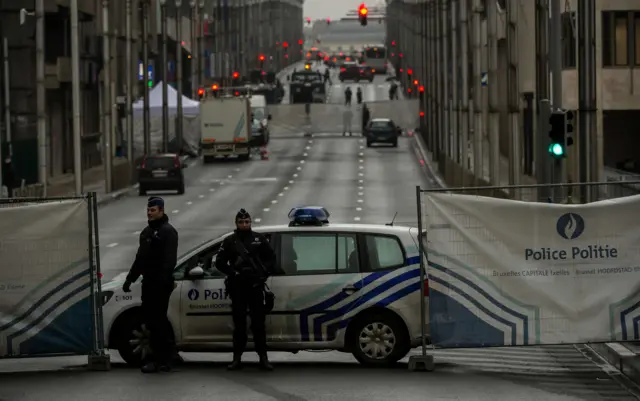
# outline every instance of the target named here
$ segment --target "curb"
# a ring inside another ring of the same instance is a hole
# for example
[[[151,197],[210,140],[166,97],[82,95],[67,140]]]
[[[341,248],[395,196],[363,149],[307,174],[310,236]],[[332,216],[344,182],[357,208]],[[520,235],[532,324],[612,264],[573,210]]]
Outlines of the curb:
[[[599,343],[589,345],[594,351],[610,364],[621,372],[625,376],[636,385],[640,385],[640,359],[636,353],[630,350],[621,343]]]
[[[440,188],[447,188],[447,186],[443,179],[439,176],[434,167],[432,163],[430,155],[425,146],[422,138],[420,133],[414,133],[415,141],[417,145],[416,152],[418,153],[418,157],[425,163],[421,163],[425,168],[426,166],[427,173],[432,183],[433,183]]]

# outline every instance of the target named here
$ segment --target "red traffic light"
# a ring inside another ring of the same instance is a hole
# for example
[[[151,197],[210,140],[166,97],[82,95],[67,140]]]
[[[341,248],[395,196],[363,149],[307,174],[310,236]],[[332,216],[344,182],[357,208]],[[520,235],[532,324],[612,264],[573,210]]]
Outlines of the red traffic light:
[[[420,117],[424,117],[425,115],[424,111],[420,111],[419,115]]]
[[[235,91],[234,94],[236,97],[240,95],[239,91]]]
[[[359,7],[359,14],[362,16],[366,16],[368,14],[368,10],[363,2]]]
[[[419,89],[418,89],[420,93],[423,93],[424,91],[424,86],[419,86]]]
[[[211,87],[211,89],[215,91],[219,89],[219,85],[217,84],[213,84]]]
[[[391,42],[392,46],[396,46],[396,41],[393,41]]]
[[[299,45],[303,45],[304,42],[301,38],[298,42]]]
[[[411,69],[407,69],[407,73],[408,75],[412,75],[413,74],[413,70]]]
[[[290,45],[287,44],[289,43],[285,41],[285,43],[284,41],[282,45],[285,49],[286,48]]]
[[[414,80],[413,83],[414,85],[418,85],[419,81],[418,80]]]
[[[311,18],[307,17],[306,20],[307,24],[310,24],[311,22]]]
[[[265,60],[265,56],[263,55],[259,55],[259,61],[263,61]]]
[[[240,78],[239,77],[239,73],[237,72],[233,72],[232,76],[233,78],[234,79]]]
[[[198,94],[199,96],[203,96],[205,92],[203,88],[199,88],[198,90]]]

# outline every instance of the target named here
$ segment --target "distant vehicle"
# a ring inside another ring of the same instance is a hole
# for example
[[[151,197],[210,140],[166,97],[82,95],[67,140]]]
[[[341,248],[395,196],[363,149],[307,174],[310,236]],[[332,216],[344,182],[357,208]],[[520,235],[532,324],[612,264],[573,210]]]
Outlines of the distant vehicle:
[[[311,70],[295,71],[290,78],[290,103],[324,103],[326,96],[326,88],[323,75],[320,72]]]
[[[251,122],[250,101],[245,95],[204,99],[200,104],[201,136],[201,151],[204,163],[212,162],[217,157],[237,156],[239,160],[245,161],[250,159],[251,151],[249,143],[251,135]]]
[[[386,47],[382,44],[378,45],[374,45],[366,46],[364,50],[364,59],[367,65],[372,68],[374,74],[386,74],[388,69],[387,60],[387,54]]]
[[[266,146],[268,143],[270,138],[269,123],[272,117],[269,113],[265,96],[252,94],[250,98],[250,103],[252,120],[251,137],[249,142],[251,147],[257,147]]]
[[[360,76],[360,80],[367,80],[370,82],[372,82],[374,78],[374,72],[372,68],[366,65],[361,65],[359,66]]]
[[[374,118],[366,125],[364,132],[367,147],[371,147],[372,144],[377,143],[386,143],[390,144],[394,147],[398,147],[398,138],[401,134],[401,128],[397,127],[391,119],[387,118]]]
[[[143,158],[138,168],[138,173],[139,195],[143,196],[149,191],[175,190],[180,194],[185,194],[185,186],[183,170],[186,166],[182,164],[177,154],[153,154]]]
[[[318,58],[318,54],[322,54],[321,50],[316,47],[313,47],[307,51],[306,56],[306,60],[311,61],[316,61]]]
[[[342,83],[346,80],[352,80],[357,82],[361,80],[368,80],[369,82],[373,81],[373,75],[370,69],[365,68],[356,63],[357,62],[345,62],[340,69],[339,78]]]

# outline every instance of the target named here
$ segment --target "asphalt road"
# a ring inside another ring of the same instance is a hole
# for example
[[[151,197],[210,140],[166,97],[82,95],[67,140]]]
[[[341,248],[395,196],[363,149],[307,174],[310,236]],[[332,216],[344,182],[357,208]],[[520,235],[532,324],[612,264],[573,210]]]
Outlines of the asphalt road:
[[[0,400],[23,401],[178,400],[285,400],[289,401],[352,400],[504,400],[508,401],[541,400],[637,400],[627,389],[630,385],[619,372],[599,358],[589,347],[567,345],[554,347],[442,350],[435,351],[436,371],[429,373],[407,372],[406,360],[395,369],[366,369],[357,364],[351,355],[333,352],[272,353],[276,371],[265,374],[251,367],[242,372],[227,372],[224,367],[231,356],[227,354],[182,354],[187,362],[175,373],[158,375],[144,375],[123,365],[116,353],[112,356],[113,368],[110,372],[87,372],[77,366],[87,361],[84,357],[16,360],[0,360]],[[187,181],[185,195],[164,195],[170,220],[179,231],[181,253],[204,241],[232,230],[234,214],[241,206],[250,211],[256,224],[284,224],[290,207],[311,204],[328,207],[333,222],[387,223],[396,215],[396,224],[416,225],[415,185],[429,186],[430,180],[425,174],[415,154],[415,137],[401,137],[398,148],[382,147],[366,148],[361,137],[317,133],[307,138],[301,133],[295,137],[274,138],[269,145],[269,160],[254,159],[245,163],[230,161],[204,165],[197,161],[184,171]],[[130,196],[99,209],[101,266],[107,280],[127,271],[135,255],[137,236],[145,224],[146,197]],[[387,96],[388,88],[378,88],[380,78],[372,84],[364,84],[365,101],[374,102]],[[343,103],[342,93],[334,87],[328,102]],[[328,115],[326,119],[340,119],[340,115]],[[247,361],[255,360],[254,355],[247,355]],[[49,370],[34,375],[33,370]]]

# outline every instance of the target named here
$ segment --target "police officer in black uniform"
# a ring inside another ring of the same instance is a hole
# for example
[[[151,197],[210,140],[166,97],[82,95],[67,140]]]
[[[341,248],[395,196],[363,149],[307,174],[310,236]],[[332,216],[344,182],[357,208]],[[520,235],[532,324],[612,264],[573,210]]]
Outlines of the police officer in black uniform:
[[[153,359],[145,362],[141,370],[145,373],[171,370],[171,360],[175,353],[171,325],[167,317],[167,313],[170,296],[175,287],[174,283],[173,272],[177,262],[178,234],[174,227],[168,222],[168,218],[164,212],[164,200],[159,197],[149,197],[147,207],[148,226],[140,233],[139,247],[133,264],[123,286],[123,291],[130,292],[130,285],[143,275],[141,301],[142,317],[150,336],[149,341],[152,353]]]
[[[275,263],[275,254],[268,241],[262,234],[251,231],[251,216],[245,209],[241,209],[235,217],[236,231],[224,240],[216,259],[216,267],[228,277],[225,281],[227,291],[232,301],[232,311],[234,326],[233,341],[234,355],[229,370],[237,370],[242,368],[241,358],[247,344],[247,309],[251,318],[251,325],[255,349],[260,359],[260,368],[264,370],[274,370],[267,357],[265,319],[266,315],[265,298],[267,294],[265,284],[268,277],[273,271]]]

